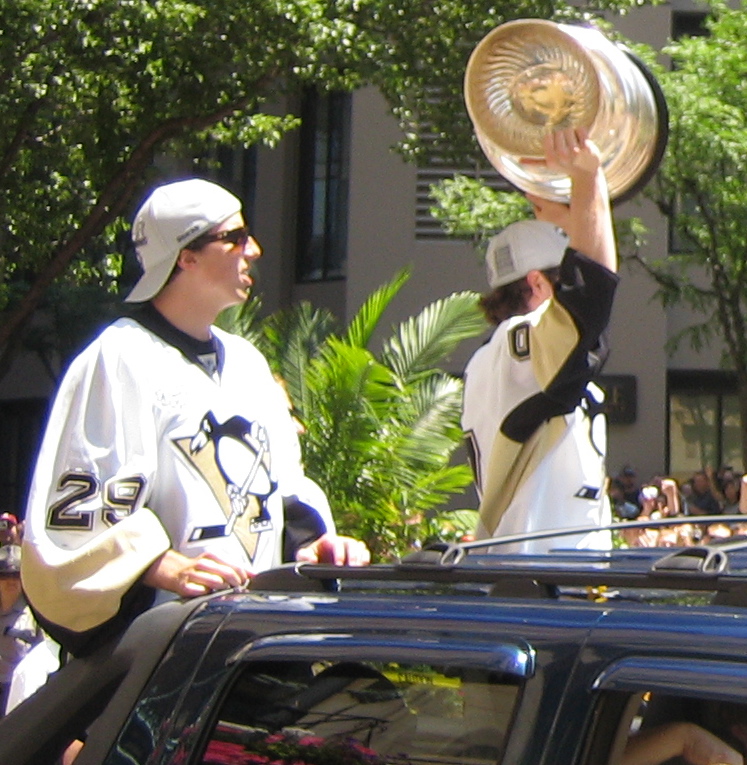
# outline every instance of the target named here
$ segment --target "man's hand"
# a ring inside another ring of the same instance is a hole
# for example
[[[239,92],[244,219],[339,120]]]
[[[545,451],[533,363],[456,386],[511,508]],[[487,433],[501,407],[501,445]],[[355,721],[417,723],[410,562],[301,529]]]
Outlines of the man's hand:
[[[173,592],[183,597],[194,597],[204,595],[214,591],[233,588],[246,584],[250,577],[250,572],[241,567],[230,564],[210,553],[204,553],[197,557],[190,558],[174,550],[168,550],[154,562],[144,574],[143,581],[148,586]]]
[[[543,166],[549,169],[569,176],[571,183],[570,203],[566,209],[556,203],[539,201],[537,197],[528,196],[538,219],[550,222],[562,228],[568,236],[570,246],[613,272],[617,272],[617,256],[608,189],[602,166],[601,155],[595,144],[589,139],[587,130],[582,128],[564,128],[548,133],[544,139],[544,158],[521,158],[522,164]]]
[[[366,565],[370,562],[370,552],[364,542],[349,537],[332,534],[324,534],[309,545],[297,551],[296,560],[300,562],[321,563],[332,563],[339,565],[359,566]]]
[[[548,169],[560,171],[572,177],[582,172],[594,174],[601,168],[601,155],[595,144],[589,140],[588,131],[584,128],[567,128],[562,130],[554,131],[546,135],[544,139],[545,162]]]
[[[570,218],[570,208],[568,204],[549,200],[529,193],[525,195],[532,206],[534,214],[537,220],[548,222],[564,231],[567,231]]]

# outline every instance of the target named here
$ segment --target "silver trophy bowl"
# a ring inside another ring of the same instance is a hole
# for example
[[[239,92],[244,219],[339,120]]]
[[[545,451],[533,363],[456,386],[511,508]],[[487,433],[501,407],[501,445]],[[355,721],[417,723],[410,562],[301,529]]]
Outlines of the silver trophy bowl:
[[[493,167],[520,190],[551,200],[567,202],[571,193],[569,177],[535,164],[522,164],[521,158],[537,159],[543,157],[543,137],[554,128],[585,127],[601,153],[611,198],[618,203],[632,197],[650,180],[662,159],[668,135],[668,116],[665,98],[653,75],[631,51],[610,41],[595,28],[562,24],[540,19],[522,19],[501,24],[485,36],[472,52],[465,73],[464,97],[478,142]]]

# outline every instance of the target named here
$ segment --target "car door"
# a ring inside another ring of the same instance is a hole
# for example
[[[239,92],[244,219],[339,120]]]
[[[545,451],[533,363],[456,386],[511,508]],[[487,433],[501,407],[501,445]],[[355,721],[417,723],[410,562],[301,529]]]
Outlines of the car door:
[[[551,734],[557,734],[557,712],[579,648],[598,614],[594,609],[570,607],[559,611],[557,604],[505,600],[413,597],[273,596],[256,595],[224,599],[223,608],[232,609],[198,661],[176,645],[146,690],[105,761],[107,765],[152,765],[242,763],[261,765],[281,762],[299,765],[378,765],[396,761],[485,765],[503,762],[534,764],[540,762]],[[200,634],[197,622],[184,633]],[[219,599],[211,603],[213,610],[222,607]],[[551,761],[563,763],[562,752]]]

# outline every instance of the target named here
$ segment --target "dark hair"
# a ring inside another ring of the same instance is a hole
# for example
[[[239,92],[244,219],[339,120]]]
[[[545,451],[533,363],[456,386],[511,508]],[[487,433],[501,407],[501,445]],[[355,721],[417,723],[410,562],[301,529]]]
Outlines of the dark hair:
[[[531,291],[526,276],[518,280],[496,288],[489,293],[482,295],[478,303],[488,322],[497,326],[503,321],[514,316],[520,315],[530,312],[526,301]],[[555,267],[541,271],[553,286],[559,281],[559,268]]]

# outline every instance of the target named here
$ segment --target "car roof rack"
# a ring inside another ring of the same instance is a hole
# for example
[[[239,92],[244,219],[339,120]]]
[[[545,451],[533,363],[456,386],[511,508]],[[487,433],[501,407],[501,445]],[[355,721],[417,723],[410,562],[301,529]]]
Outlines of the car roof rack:
[[[584,588],[583,592],[607,592],[606,598],[611,597],[610,587],[639,592],[635,599],[641,599],[640,591],[693,592],[713,593],[713,603],[747,606],[747,539],[677,548],[635,548],[604,550],[559,549],[540,554],[494,552],[502,545],[521,541],[584,534],[592,531],[671,526],[686,524],[743,523],[747,520],[743,515],[714,516],[692,516],[614,523],[604,527],[590,526],[547,530],[461,543],[436,543],[414,552],[391,564],[374,564],[363,567],[336,566],[331,564],[291,563],[254,576],[250,587],[252,591],[307,591],[371,589],[432,589],[440,585],[454,586],[467,585],[476,586],[481,594],[506,597],[555,597],[574,588]]]

